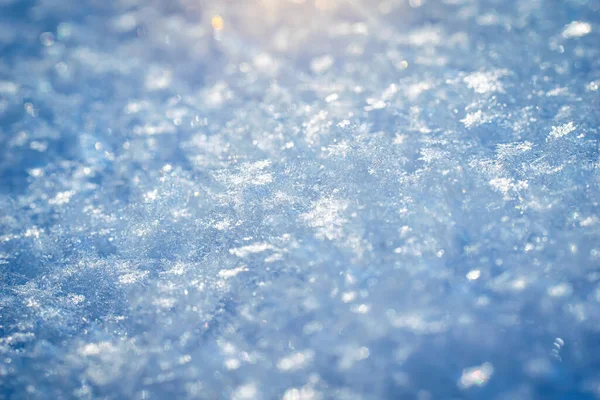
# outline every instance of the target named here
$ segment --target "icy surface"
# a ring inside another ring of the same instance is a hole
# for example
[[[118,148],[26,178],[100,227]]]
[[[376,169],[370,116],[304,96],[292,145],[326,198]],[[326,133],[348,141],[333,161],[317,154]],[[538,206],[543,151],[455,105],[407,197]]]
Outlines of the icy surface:
[[[600,1],[596,0],[159,0],[76,1],[72,0],[0,0],[0,399],[542,399],[600,399],[600,172],[598,135],[600,123]]]

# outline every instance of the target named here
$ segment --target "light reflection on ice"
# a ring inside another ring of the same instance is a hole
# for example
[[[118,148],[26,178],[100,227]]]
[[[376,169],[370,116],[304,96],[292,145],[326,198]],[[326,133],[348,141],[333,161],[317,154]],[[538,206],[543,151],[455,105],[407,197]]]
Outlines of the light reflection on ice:
[[[600,296],[598,208],[598,7],[595,1],[579,1],[403,0],[314,0],[217,2],[205,0],[91,2],[75,7],[67,1],[27,2],[0,0],[0,398],[279,398],[290,399],[411,398],[581,398],[599,393],[596,362]]]

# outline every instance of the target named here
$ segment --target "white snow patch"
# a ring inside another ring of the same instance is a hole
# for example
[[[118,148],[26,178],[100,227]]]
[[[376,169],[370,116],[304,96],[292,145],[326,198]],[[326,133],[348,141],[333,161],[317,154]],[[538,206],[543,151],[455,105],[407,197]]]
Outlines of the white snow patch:
[[[317,232],[316,236],[321,239],[326,238],[332,240],[341,237],[342,233],[342,227],[346,220],[341,216],[342,212],[346,210],[348,205],[345,201],[335,198],[322,198],[313,203],[312,209],[310,212],[302,214],[301,217],[310,227],[315,228]]]
[[[274,249],[274,247],[267,243],[253,243],[253,244],[236,248],[230,249],[229,252],[234,255],[238,257],[243,258],[251,254],[259,253],[270,249]]]
[[[562,32],[562,36],[567,39],[585,36],[592,32],[592,27],[590,23],[581,21],[574,21],[567,25],[566,25]]]
[[[243,267],[237,267],[237,268],[221,270],[218,275],[223,278],[226,279],[233,277],[242,272],[247,272],[249,268]]]
[[[565,136],[574,131],[575,131],[576,127],[573,123],[574,122],[569,122],[569,123],[559,126],[552,126],[552,127],[551,131],[546,140],[548,143],[548,141],[558,139]]]
[[[475,72],[464,77],[464,81],[468,87],[472,89],[477,93],[483,94],[487,93],[500,92],[504,91],[502,83],[500,82],[500,78],[507,75],[509,71],[503,70],[494,70],[496,71],[484,72]]]
[[[490,118],[484,114],[481,110],[472,113],[468,113],[461,121],[465,126],[465,127],[470,129],[471,128],[478,126],[490,121]]]

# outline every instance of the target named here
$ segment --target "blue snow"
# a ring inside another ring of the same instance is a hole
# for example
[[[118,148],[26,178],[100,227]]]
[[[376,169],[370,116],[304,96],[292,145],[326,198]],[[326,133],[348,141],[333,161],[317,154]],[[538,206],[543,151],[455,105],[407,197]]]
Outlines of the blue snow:
[[[285,400],[434,399],[600,399],[600,0],[135,0],[93,1],[57,0],[0,0],[0,399],[281,399]]]

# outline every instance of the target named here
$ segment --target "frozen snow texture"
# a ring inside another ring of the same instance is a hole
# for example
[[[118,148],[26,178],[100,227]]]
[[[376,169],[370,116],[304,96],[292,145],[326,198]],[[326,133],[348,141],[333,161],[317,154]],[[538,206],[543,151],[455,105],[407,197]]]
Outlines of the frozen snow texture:
[[[166,399],[587,399],[600,398],[600,164],[599,160],[600,4],[597,0],[260,0],[0,1],[0,399]]]

